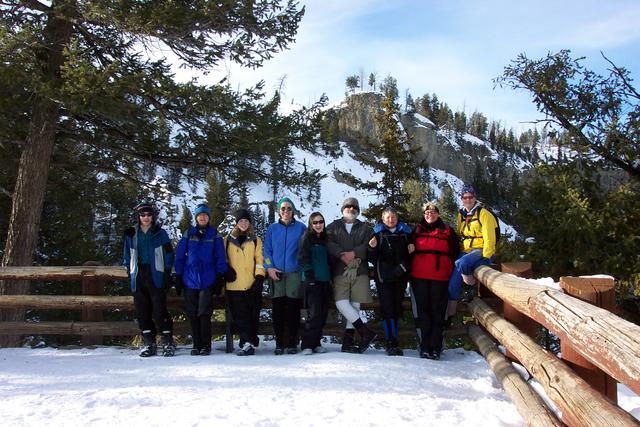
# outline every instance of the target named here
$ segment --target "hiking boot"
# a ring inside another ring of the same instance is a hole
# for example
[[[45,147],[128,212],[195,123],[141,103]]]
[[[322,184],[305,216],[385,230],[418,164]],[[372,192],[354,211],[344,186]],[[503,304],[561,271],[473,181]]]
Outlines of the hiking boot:
[[[201,350],[200,348],[199,355],[202,356],[209,356],[211,353],[211,348],[202,348]]]
[[[440,358],[440,352],[436,351],[431,351],[430,353],[429,351],[427,358],[433,360],[439,360]]]
[[[358,347],[354,345],[354,341],[355,329],[345,329],[343,337],[343,342],[341,348],[341,352],[354,353],[358,353]]]
[[[357,348],[359,353],[364,353],[368,349],[370,344],[376,339],[377,335],[374,331],[370,330],[362,321],[363,320],[359,319],[352,323],[356,328],[357,331],[360,336],[360,342]]]
[[[318,346],[313,349],[313,353],[327,353],[327,349],[321,346]]]
[[[138,356],[143,357],[149,357],[157,355],[157,346],[155,342],[155,335],[150,332],[142,332],[143,345]]]
[[[236,354],[239,356],[248,356],[253,355],[255,354],[255,350],[251,343],[247,342],[243,345],[243,346]]]
[[[396,346],[388,346],[386,350],[386,354],[389,356],[403,356],[403,350]]]
[[[283,355],[284,353],[284,348],[278,347],[276,347],[274,351],[274,355]]]
[[[306,356],[307,355],[311,355],[313,354],[313,350],[310,348],[306,348],[302,350],[301,354]]]
[[[162,349],[162,355],[165,357],[171,357],[175,355],[176,347],[172,337],[172,335],[169,331],[169,333],[163,333],[161,341]]]
[[[420,358],[428,359],[429,358],[429,354],[426,350],[422,350],[421,352],[420,350]]]

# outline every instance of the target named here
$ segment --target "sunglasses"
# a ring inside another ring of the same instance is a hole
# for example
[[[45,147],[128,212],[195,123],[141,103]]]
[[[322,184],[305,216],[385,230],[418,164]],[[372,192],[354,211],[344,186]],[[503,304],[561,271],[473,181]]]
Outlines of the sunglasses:
[[[312,221],[312,225],[324,224],[326,222],[323,220],[319,220],[315,221]]]
[[[288,212],[292,211],[292,208],[290,207],[282,207],[281,206],[280,211],[284,212]]]
[[[139,216],[142,217],[150,217],[153,215],[150,213],[140,213]]]
[[[358,207],[353,205],[345,205],[343,209],[354,209],[358,210]]]

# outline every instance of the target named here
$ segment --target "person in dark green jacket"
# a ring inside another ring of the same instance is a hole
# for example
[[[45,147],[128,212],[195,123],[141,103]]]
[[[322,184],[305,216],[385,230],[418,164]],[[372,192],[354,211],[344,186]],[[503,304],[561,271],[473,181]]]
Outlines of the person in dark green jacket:
[[[325,353],[326,349],[321,346],[322,331],[326,323],[331,295],[331,276],[327,244],[328,240],[325,228],[325,220],[320,212],[314,212],[309,216],[308,228],[301,238],[299,248],[298,263],[301,269],[301,276],[303,284],[305,303],[309,314],[304,326],[304,331],[302,337],[302,355],[309,355],[316,353]]]

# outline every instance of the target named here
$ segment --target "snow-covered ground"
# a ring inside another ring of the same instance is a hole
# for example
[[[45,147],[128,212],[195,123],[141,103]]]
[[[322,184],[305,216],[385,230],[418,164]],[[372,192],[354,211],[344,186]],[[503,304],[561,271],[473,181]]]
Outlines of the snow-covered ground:
[[[223,353],[223,343],[216,343],[217,350],[210,357],[191,357],[186,347],[180,347],[175,358],[138,358],[136,350],[111,347],[92,349],[0,349],[0,419],[3,426],[94,426],[237,425],[282,426],[335,425],[506,426],[525,425],[481,355],[457,348],[447,350],[440,361],[420,359],[415,351],[407,350],[404,357],[387,357],[382,350],[369,349],[364,355],[340,354],[338,345],[328,344],[329,353],[310,356],[294,355],[273,356],[273,343],[265,342],[259,348],[256,356],[242,357]],[[640,413],[640,398],[621,386],[619,404],[639,417]]]

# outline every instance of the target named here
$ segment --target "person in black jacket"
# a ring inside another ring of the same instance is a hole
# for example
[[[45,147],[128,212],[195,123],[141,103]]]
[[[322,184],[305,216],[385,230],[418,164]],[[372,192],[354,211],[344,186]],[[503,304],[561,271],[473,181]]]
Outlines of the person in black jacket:
[[[399,347],[397,336],[398,332],[398,323],[402,313],[402,303],[404,298],[409,276],[409,268],[410,264],[408,248],[411,229],[407,224],[398,221],[397,211],[392,208],[386,208],[382,213],[382,220],[374,229],[374,236],[370,239],[368,247],[368,260],[374,265],[375,279],[383,322],[383,327],[386,339],[386,351],[389,356],[396,356],[403,355],[403,351]]]

